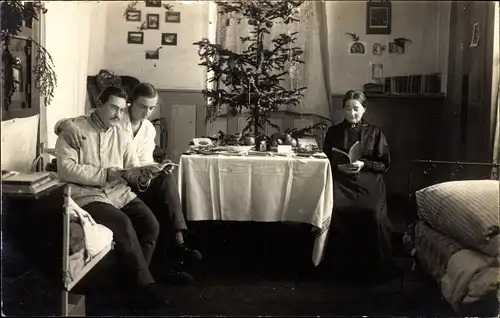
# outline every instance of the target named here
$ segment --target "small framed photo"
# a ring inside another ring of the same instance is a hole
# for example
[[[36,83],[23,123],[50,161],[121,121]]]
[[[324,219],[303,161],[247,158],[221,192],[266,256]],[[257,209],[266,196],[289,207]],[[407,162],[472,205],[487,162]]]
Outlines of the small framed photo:
[[[165,16],[165,22],[168,23],[180,23],[181,15],[180,17],[180,12],[166,11]]]
[[[472,36],[471,41],[469,46],[472,47],[478,47],[479,42],[480,34],[479,22],[477,22],[473,24]]]
[[[177,44],[177,33],[162,33],[162,35],[161,44],[164,45],[176,46]]]
[[[384,75],[383,68],[383,64],[381,63],[370,63],[370,81],[378,82],[383,79]]]
[[[349,54],[352,55],[365,55],[366,53],[366,43],[357,41],[355,42],[351,42],[349,45]]]
[[[161,0],[145,0],[145,6],[148,7],[161,7]]]
[[[392,54],[404,54],[405,52],[405,47],[404,43],[403,46],[399,45],[395,42],[389,42],[388,46],[389,48],[389,53]]]
[[[141,11],[139,10],[127,10],[126,13],[126,21],[139,22],[141,21]]]
[[[391,1],[376,1],[370,0],[367,2],[366,23],[366,34],[391,34]]]
[[[143,44],[144,40],[144,33],[142,32],[128,32],[127,42],[130,44]]]
[[[384,50],[385,50],[385,46],[384,46],[380,43],[374,43],[373,46],[372,50],[373,55],[382,55]]]
[[[146,28],[149,29],[159,29],[159,14],[147,14],[146,19]]]
[[[159,60],[159,50],[147,50],[145,54],[145,58],[151,60]]]

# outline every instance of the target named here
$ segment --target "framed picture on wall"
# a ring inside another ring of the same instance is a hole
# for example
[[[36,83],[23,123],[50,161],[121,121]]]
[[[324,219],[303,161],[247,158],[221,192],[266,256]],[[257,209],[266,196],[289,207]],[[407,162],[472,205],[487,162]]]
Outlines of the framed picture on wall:
[[[127,10],[126,13],[126,21],[136,22],[140,22],[141,20],[141,11],[139,10]]]
[[[366,43],[357,41],[349,44],[349,55],[364,55],[367,53],[366,50]]]
[[[142,32],[128,32],[127,43],[132,44],[143,44],[144,40],[144,33]]]
[[[159,14],[147,14],[146,21],[146,25],[147,29],[159,29]]]
[[[165,16],[165,22],[168,23],[180,23],[180,12],[178,12],[166,11]]]
[[[145,6],[148,7],[161,7],[161,0],[145,0]]]
[[[391,34],[391,1],[376,1],[370,0],[367,2],[366,31],[367,34]]]
[[[161,44],[164,45],[176,46],[177,44],[177,33],[162,33],[162,35]]]
[[[159,50],[147,50],[145,54],[145,57],[146,59],[157,60],[159,59]]]

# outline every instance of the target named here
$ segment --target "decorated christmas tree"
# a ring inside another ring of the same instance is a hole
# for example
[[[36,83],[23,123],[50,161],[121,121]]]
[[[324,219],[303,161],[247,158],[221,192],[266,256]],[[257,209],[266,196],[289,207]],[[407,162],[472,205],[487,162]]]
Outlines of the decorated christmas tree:
[[[285,0],[281,1],[269,0],[216,0],[220,12],[229,19],[220,23],[248,23],[250,31],[248,35],[240,37],[240,41],[247,47],[241,52],[234,52],[218,44],[211,43],[207,38],[193,44],[199,47],[200,65],[206,66],[208,71],[214,74],[207,81],[224,84],[203,90],[203,94],[207,103],[207,117],[213,121],[220,113],[223,106],[240,113],[245,110],[249,111],[248,123],[241,133],[245,134],[253,129],[255,135],[268,124],[278,129],[269,119],[270,113],[285,108],[298,106],[303,96],[304,87],[288,89],[284,87],[285,80],[289,76],[290,68],[299,63],[305,63],[300,59],[304,51],[299,47],[294,46],[298,32],[278,34],[271,39],[265,39],[271,36],[270,30],[278,23],[298,23],[298,8],[303,4],[304,0]],[[267,47],[264,43],[271,43]]]

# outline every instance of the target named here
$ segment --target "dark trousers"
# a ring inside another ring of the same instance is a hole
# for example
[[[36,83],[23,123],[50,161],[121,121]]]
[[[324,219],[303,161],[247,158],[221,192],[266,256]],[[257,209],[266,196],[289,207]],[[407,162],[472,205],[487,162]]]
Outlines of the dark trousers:
[[[94,202],[81,207],[91,215],[96,222],[105,226],[112,230],[118,259],[120,268],[125,276],[132,278],[131,285],[142,286],[155,282],[149,270],[149,264],[151,260],[159,233],[159,225],[157,220],[149,208],[139,199],[136,198],[119,210],[112,205],[100,202]]]
[[[148,188],[145,192],[141,192],[134,190],[141,200],[151,209],[158,220],[160,225],[160,242],[169,242],[173,240],[176,232],[181,231],[186,231],[187,228],[181,202],[176,179],[173,173],[167,174],[162,173],[152,180]]]

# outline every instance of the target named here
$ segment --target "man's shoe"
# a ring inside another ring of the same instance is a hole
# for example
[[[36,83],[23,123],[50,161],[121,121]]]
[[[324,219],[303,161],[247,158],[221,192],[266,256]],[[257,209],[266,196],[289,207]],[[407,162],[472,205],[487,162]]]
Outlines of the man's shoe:
[[[202,256],[200,252],[196,250],[189,248],[186,244],[182,244],[180,245],[174,246],[172,249],[173,256],[174,256],[180,259],[178,260],[185,261],[193,261],[198,262],[202,260]]]
[[[194,280],[193,276],[186,272],[179,270],[171,270],[166,273],[167,274],[162,274],[160,278],[162,282],[169,283],[175,285],[181,285],[185,286],[188,285],[192,285],[194,284]]]
[[[135,300],[136,304],[142,307],[160,307],[165,306],[171,304],[162,293],[158,287],[157,283],[152,283],[140,288],[136,293],[136,298]]]

